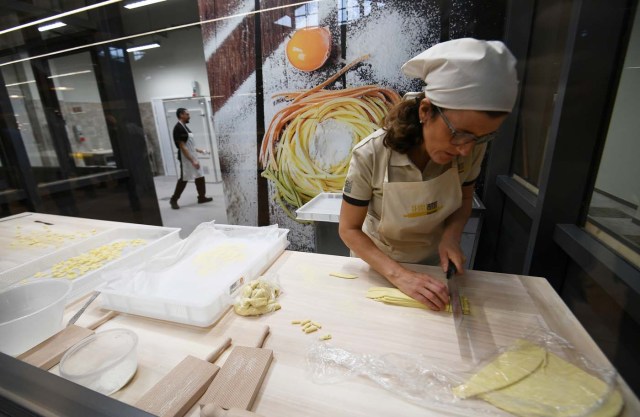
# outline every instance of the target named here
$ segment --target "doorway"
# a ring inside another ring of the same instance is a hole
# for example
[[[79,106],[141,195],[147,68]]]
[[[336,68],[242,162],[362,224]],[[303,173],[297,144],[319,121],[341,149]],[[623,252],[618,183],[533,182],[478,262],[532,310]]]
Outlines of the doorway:
[[[212,124],[210,114],[210,103],[208,99],[203,97],[188,98],[152,99],[153,111],[160,142],[161,153],[165,174],[171,176],[178,176],[179,162],[177,158],[177,150],[173,141],[173,128],[177,122],[176,113],[177,108],[186,108],[192,116],[188,127],[194,134],[195,146],[200,149],[209,150],[210,154],[196,154],[203,169],[206,181],[210,183],[217,183],[221,181],[221,177],[216,137]]]

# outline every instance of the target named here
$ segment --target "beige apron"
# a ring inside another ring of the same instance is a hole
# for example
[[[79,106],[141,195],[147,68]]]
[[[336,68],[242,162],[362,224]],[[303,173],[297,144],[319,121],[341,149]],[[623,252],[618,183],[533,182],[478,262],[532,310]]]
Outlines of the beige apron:
[[[383,252],[393,259],[399,262],[439,264],[438,248],[444,228],[445,219],[462,206],[462,194],[458,171],[457,158],[454,158],[449,169],[437,177],[430,180],[417,182],[389,182],[389,162],[387,166],[383,184],[382,212],[379,220],[368,213],[363,226],[363,230]]]
[[[190,161],[183,158],[182,165],[182,180],[187,181],[204,176],[202,165],[196,169]],[[194,134],[191,132],[183,125],[188,134],[188,139],[185,145],[190,154],[197,159],[197,153],[194,138]]]

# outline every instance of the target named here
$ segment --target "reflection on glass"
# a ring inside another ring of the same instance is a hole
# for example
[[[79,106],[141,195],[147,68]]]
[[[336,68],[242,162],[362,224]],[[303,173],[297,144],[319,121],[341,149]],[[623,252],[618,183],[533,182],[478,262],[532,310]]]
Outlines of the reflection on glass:
[[[55,58],[49,61],[55,91],[57,96],[74,160],[76,167],[93,166],[116,166],[109,134],[105,120],[103,107],[99,93],[90,55],[86,52],[78,54]]]
[[[522,83],[520,118],[515,143],[512,172],[534,186],[538,187],[540,174],[556,98],[567,35],[567,30],[570,16],[571,0],[543,0],[537,3],[532,31],[533,35],[527,63],[527,71]]]
[[[636,115],[640,104],[640,35],[640,13],[636,12],[635,19],[619,84],[594,190],[590,204],[588,215],[589,222],[606,232],[635,253],[640,253],[640,181],[640,165],[637,160],[640,153],[640,118]]]
[[[338,0],[338,20],[339,24],[344,24],[348,22],[354,21],[371,14],[373,8],[382,8],[386,4],[382,1],[362,0]]]
[[[5,81],[20,134],[27,151],[28,158],[32,167],[53,167],[58,166],[58,161],[47,120],[45,116],[44,107],[37,88],[34,75],[28,62],[9,66],[2,67],[3,76]]]

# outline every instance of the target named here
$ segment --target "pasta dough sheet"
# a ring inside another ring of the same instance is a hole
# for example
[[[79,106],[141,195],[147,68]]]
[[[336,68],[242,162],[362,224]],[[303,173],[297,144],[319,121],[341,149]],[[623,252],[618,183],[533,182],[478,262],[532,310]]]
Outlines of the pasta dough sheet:
[[[601,380],[564,360],[554,354],[526,341],[519,340],[516,349],[505,352],[494,361],[483,368],[466,383],[453,389],[454,394],[462,398],[477,396],[502,409],[518,416],[535,417],[568,417],[572,416],[613,417],[619,414],[624,404],[620,393]]]
[[[367,292],[366,297],[387,304],[408,307],[425,309],[429,309],[427,306],[408,296],[396,288],[384,287],[371,287]],[[467,297],[460,296],[460,302],[464,315],[470,315],[470,305]],[[452,307],[448,303],[445,308],[445,312],[452,313]]]

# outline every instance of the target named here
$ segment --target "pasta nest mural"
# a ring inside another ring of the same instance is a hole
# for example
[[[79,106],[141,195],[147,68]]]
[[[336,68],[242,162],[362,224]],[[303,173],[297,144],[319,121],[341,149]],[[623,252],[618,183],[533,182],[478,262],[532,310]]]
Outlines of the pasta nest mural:
[[[338,90],[324,90],[328,86],[354,66],[369,57],[365,55],[346,66],[337,73],[319,85],[308,90],[275,94],[273,98],[282,97],[292,102],[277,112],[271,121],[262,142],[259,159],[264,170],[261,174],[275,185],[275,199],[289,217],[295,218],[284,202],[298,208],[322,192],[342,192],[350,161],[352,146],[382,126],[383,120],[389,109],[402,99],[395,91],[375,85],[369,85]]]

